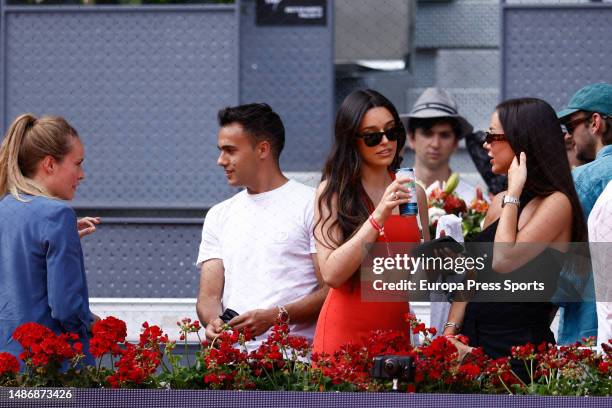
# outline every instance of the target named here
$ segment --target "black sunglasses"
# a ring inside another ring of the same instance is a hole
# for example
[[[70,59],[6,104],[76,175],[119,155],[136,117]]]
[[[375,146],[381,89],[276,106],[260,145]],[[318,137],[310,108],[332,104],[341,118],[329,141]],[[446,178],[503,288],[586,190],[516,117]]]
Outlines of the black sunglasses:
[[[504,134],[494,134],[496,133],[485,132],[485,135],[484,139],[487,144],[491,144],[492,142],[499,141],[506,141],[507,139],[506,135]]]
[[[586,116],[575,119],[571,121],[566,122],[562,124],[564,127],[566,132],[570,135],[574,134],[573,133],[576,129],[581,123],[586,122],[590,120],[592,116],[592,114]]]
[[[404,132],[403,126],[397,126],[381,132],[375,132],[369,133],[357,134],[357,137],[363,138],[364,142],[366,146],[371,147],[378,145],[382,140],[383,136],[386,136],[389,141],[394,141],[401,137]]]

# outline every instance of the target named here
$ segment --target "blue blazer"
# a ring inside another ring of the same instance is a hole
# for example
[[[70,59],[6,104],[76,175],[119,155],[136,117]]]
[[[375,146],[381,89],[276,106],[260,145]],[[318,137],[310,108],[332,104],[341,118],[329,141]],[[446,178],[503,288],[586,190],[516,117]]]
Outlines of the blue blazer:
[[[88,352],[88,330],[92,317],[89,307],[88,294],[82,249],[77,229],[77,220],[75,212],[65,202],[44,197],[21,195],[27,202],[19,201],[9,194],[0,199],[0,351],[6,351],[18,356],[23,348],[11,337],[14,329],[25,322],[37,322],[51,329],[56,333],[71,332],[78,334],[84,346],[88,363],[93,362]]]

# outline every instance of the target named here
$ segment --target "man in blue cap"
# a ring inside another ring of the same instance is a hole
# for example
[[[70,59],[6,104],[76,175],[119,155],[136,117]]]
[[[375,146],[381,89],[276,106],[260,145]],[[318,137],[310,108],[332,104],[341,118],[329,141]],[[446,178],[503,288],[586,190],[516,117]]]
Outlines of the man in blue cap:
[[[575,142],[576,158],[590,163],[578,167],[573,170],[573,176],[577,193],[583,209],[586,222],[597,199],[612,179],[612,84],[599,83],[585,86],[574,95],[565,109],[557,113],[560,120]],[[584,302],[580,303],[568,303],[562,308],[557,343],[564,344],[572,343],[583,338],[597,335],[597,320],[595,302]],[[587,284],[592,287],[593,283],[592,279]]]

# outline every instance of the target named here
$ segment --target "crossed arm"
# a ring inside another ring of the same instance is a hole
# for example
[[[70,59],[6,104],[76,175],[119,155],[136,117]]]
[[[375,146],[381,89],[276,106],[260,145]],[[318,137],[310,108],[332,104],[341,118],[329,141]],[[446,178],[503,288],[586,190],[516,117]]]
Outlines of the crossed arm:
[[[206,337],[210,340],[214,338],[219,334],[224,323],[219,317],[222,313],[222,300],[224,284],[224,268],[222,259],[211,259],[203,263],[201,268],[200,285],[196,308],[199,319],[205,324]],[[292,323],[312,322],[316,320],[329,288],[323,284],[318,265],[316,254],[311,254],[319,286],[315,291],[291,303],[282,306],[286,308]],[[267,331],[276,321],[279,311],[278,306],[266,309],[255,309],[244,312],[230,321],[229,325],[238,330],[247,328],[253,336],[258,336]]]

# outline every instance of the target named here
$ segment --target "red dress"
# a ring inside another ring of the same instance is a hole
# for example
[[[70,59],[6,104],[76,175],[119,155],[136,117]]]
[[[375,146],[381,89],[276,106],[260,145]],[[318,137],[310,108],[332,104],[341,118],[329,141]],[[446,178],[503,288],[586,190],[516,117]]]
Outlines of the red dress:
[[[352,343],[358,344],[373,330],[397,330],[409,334],[409,326],[405,319],[405,314],[409,312],[408,302],[362,302],[359,282],[354,285],[350,279],[337,289],[331,288],[321,310],[317,323],[313,347],[314,352],[332,354],[345,344]],[[415,216],[405,217],[397,215],[391,215],[384,224],[385,233],[389,242],[419,242],[421,237]],[[384,237],[379,237],[377,242],[385,242]]]

